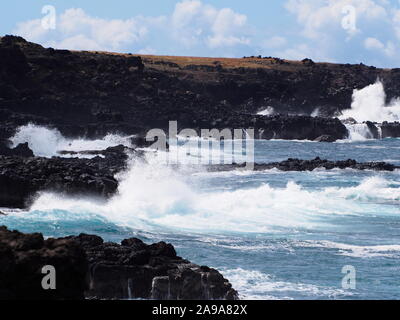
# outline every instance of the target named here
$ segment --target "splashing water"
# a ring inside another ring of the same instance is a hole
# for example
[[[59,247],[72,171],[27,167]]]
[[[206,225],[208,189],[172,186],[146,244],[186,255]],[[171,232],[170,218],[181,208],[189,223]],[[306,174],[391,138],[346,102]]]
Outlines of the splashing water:
[[[109,147],[121,144],[130,147],[129,137],[122,137],[118,135],[110,134],[101,139],[93,140],[87,140],[83,138],[79,139],[67,139],[61,135],[61,133],[56,129],[52,129],[32,124],[28,124],[19,128],[14,136],[10,139],[12,143],[12,147],[16,147],[20,143],[28,142],[29,146],[36,156],[48,157],[59,156],[58,151],[75,151],[77,152],[82,151],[103,150]]]
[[[348,139],[351,141],[364,141],[369,139],[373,139],[374,137],[373,133],[370,130],[367,124],[363,123],[357,123],[355,124],[345,124],[346,127],[349,133],[349,135]]]
[[[370,201],[400,201],[400,189],[391,187],[391,182],[379,177],[367,178],[356,187],[334,188],[325,188],[319,191],[309,191],[292,181],[282,188],[277,188],[265,183],[254,188],[223,191],[203,190],[191,184],[189,180],[194,177],[188,172],[177,172],[165,166],[156,155],[147,155],[147,163],[133,159],[129,170],[119,175],[120,184],[117,195],[105,204],[91,200],[73,199],[49,192],[42,194],[31,207],[31,211],[54,211],[61,210],[78,214],[98,214],[120,226],[150,230],[155,226],[180,230],[195,230],[199,232],[217,231],[222,232],[271,232],[277,228],[318,228],[324,216],[347,215],[367,215],[374,212],[370,206]],[[395,214],[396,210],[389,209],[389,213]],[[248,173],[253,176],[258,173]]]
[[[183,166],[178,170],[166,166],[159,153],[148,153],[145,161],[131,159],[127,170],[117,176],[120,183],[118,193],[109,200],[75,198],[47,191],[40,194],[30,209],[26,211],[1,210],[9,215],[0,217],[0,224],[26,232],[42,232],[47,236],[62,236],[82,233],[99,234],[107,240],[117,241],[134,236],[140,237],[147,242],[166,241],[174,245],[179,255],[201,265],[208,265],[221,271],[243,298],[256,299],[282,299],[379,298],[398,299],[400,283],[398,275],[398,263],[400,256],[400,171],[382,173],[352,170],[318,170],[311,172],[282,172],[275,170],[260,172],[243,171],[209,173],[198,167]],[[292,156],[307,159],[317,156],[334,160],[353,158],[359,161],[380,161],[386,159],[399,160],[400,139],[388,139],[319,145],[315,143],[287,141],[256,141],[256,155],[259,162],[280,161]],[[103,141],[67,140],[55,131],[42,129],[30,131],[31,135],[19,136],[22,143],[26,138],[35,145],[35,152],[53,154],[60,146],[71,143],[75,149],[77,145],[96,144],[98,148],[104,148]],[[357,290],[349,292],[341,288],[342,270],[343,265],[354,265],[357,270]],[[44,135],[49,135],[47,139],[57,142],[50,147],[40,145]]]
[[[393,122],[400,120],[400,99],[393,99],[387,106],[386,101],[386,96],[383,83],[379,80],[374,83],[360,90],[354,90],[353,97],[353,101],[350,109],[344,110],[340,118],[343,120],[350,118],[352,118],[359,122],[369,121],[381,123],[385,121]]]
[[[269,106],[267,108],[257,113],[257,115],[265,116],[272,115],[276,112],[275,111],[273,107]]]

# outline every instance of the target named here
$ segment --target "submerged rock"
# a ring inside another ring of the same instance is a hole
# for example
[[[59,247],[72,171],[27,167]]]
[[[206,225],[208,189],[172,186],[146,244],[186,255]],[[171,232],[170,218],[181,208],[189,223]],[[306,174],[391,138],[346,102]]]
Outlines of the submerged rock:
[[[219,300],[223,299],[234,300],[238,299],[238,295],[229,282],[217,270],[203,266],[199,266],[177,256],[173,246],[164,242],[147,245],[139,239],[134,238],[123,240],[121,244],[105,242],[99,236],[83,234],[64,238],[44,240],[42,234],[23,234],[16,231],[10,231],[5,227],[0,227],[0,299],[80,299],[84,298],[111,299],[143,299],[180,300],[185,299],[196,300],[205,299]],[[55,267],[56,273],[56,290],[42,290],[41,281],[44,276],[41,272],[43,265],[51,265]]]

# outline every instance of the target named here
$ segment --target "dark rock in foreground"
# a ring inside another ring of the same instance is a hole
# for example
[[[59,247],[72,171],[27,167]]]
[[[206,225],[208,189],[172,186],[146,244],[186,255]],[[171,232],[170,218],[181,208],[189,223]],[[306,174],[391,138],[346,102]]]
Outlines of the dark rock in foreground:
[[[118,183],[114,175],[125,168],[128,156],[125,152],[126,148],[123,146],[118,146],[109,148],[101,152],[104,158],[97,156],[91,159],[73,158],[42,158],[38,157],[32,158],[27,158],[15,156],[0,156],[0,206],[9,207],[24,208],[28,206],[37,192],[47,190],[56,192],[60,192],[72,195],[109,197],[115,193],[118,187]]]
[[[254,170],[259,171],[274,169],[274,168],[283,171],[312,171],[316,169],[325,169],[327,170],[338,169],[372,170],[377,171],[393,171],[400,168],[400,167],[384,162],[369,162],[361,163],[351,159],[339,161],[335,161],[323,160],[318,157],[312,160],[289,159],[285,161],[263,164],[254,163]],[[234,164],[232,165],[212,165],[208,167],[208,171],[227,171],[244,168],[246,164]]]
[[[38,233],[30,234],[23,234],[16,231],[10,231],[5,227],[0,227],[0,299],[7,299],[11,300],[18,299],[83,299],[86,285],[86,276],[88,265],[84,250],[79,245],[76,241],[65,239],[52,239],[44,240],[42,234]],[[43,277],[47,274],[42,274],[42,268],[47,265],[53,265],[56,269],[56,290],[44,290],[41,284]]]
[[[5,227],[0,227],[0,299],[80,299],[84,298],[111,299],[120,299],[135,298],[167,300],[186,299],[196,300],[203,299],[219,300],[223,299],[234,300],[238,299],[238,295],[229,282],[217,270],[193,264],[177,256],[173,245],[161,242],[150,245],[144,244],[141,240],[134,238],[123,240],[121,244],[105,242],[98,236],[82,234],[78,236],[44,240],[42,234],[23,234],[16,231],[10,231]],[[56,273],[56,290],[43,290],[41,284],[44,275],[40,272],[45,265],[51,265],[55,267]]]
[[[201,267],[177,256],[173,246],[164,242],[148,245],[144,244],[141,240],[135,238],[123,240],[121,245],[113,243],[103,243],[102,238],[95,236],[82,235],[70,238],[79,242],[86,252],[90,267],[89,276],[90,286],[85,296],[103,298],[120,298],[169,299],[237,299],[237,293],[218,271],[207,267]]]

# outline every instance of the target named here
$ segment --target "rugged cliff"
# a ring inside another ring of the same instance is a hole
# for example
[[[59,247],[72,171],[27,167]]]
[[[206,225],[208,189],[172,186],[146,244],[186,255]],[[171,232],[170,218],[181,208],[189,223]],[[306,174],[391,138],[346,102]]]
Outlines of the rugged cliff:
[[[384,82],[388,100],[400,94],[400,69],[385,70],[361,65],[344,65],[313,62],[309,60],[301,61],[288,61],[275,58],[254,58],[232,59],[147,56],[138,57],[130,54],[118,54],[98,52],[74,52],[63,50],[46,49],[36,44],[30,43],[19,37],[5,36],[0,39],[0,137],[4,139],[11,135],[15,126],[29,122],[57,126],[65,136],[85,135],[89,137],[101,136],[108,132],[120,132],[128,134],[144,132],[151,128],[166,128],[169,120],[177,120],[180,128],[246,128],[253,127],[264,132],[264,137],[313,139],[325,134],[340,138],[347,134],[344,126],[337,121],[316,118],[277,116],[273,119],[255,114],[272,106],[280,115],[309,115],[318,107],[322,115],[331,116],[338,110],[350,107],[352,92],[374,82],[378,77]]]

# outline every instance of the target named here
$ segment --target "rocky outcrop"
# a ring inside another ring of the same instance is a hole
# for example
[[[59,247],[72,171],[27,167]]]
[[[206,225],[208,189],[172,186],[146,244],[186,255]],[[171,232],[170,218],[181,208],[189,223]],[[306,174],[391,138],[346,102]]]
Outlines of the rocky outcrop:
[[[33,198],[39,191],[48,190],[73,195],[79,195],[98,196],[106,198],[114,194],[118,187],[118,183],[114,175],[125,168],[128,155],[125,153],[126,149],[123,145],[106,149],[102,153],[105,158],[97,156],[91,159],[71,158],[60,158],[56,157],[50,158],[28,158],[20,157],[0,156],[0,206],[7,207],[25,208],[29,205]]]
[[[323,160],[318,157],[312,160],[289,159],[285,161],[262,164],[254,163],[254,170],[259,171],[274,169],[274,168],[283,171],[312,171],[316,169],[324,169],[328,170],[337,169],[348,169],[363,170],[386,171],[392,172],[400,167],[386,162],[367,162],[361,163],[351,159],[339,161],[335,161]],[[232,165],[212,165],[207,168],[210,171],[227,171],[244,168],[246,164],[234,164]]]
[[[106,299],[135,298],[171,300],[182,299],[237,299],[237,294],[226,279],[217,271],[211,268],[198,266],[177,256],[173,246],[164,242],[148,245],[144,244],[141,240],[135,238],[123,240],[120,245],[113,243],[104,243],[102,239],[96,236],[82,235],[70,238],[79,242],[86,252],[89,263],[89,287],[86,293],[86,297],[108,298]]]
[[[143,134],[153,128],[166,129],[170,120],[177,120],[180,128],[254,128],[258,131],[264,131],[265,139],[274,137],[284,139],[315,139],[323,135],[330,135],[337,139],[343,139],[344,129],[336,120],[315,120],[293,115],[310,115],[317,106],[321,113],[330,118],[336,112],[350,107],[353,90],[362,88],[374,82],[379,77],[384,83],[388,99],[395,97],[400,90],[400,71],[379,69],[362,65],[341,65],[318,63],[307,60],[296,62],[272,58],[217,59],[211,58],[191,59],[190,65],[183,57],[139,57],[132,55],[47,49],[14,36],[4,36],[0,41],[0,138],[8,139],[17,126],[30,122],[44,124],[58,128],[64,136],[73,137],[84,136],[90,138],[101,137],[110,132],[128,134]],[[276,114],[293,116],[277,116],[272,119],[254,116],[258,111],[273,106]],[[8,113],[7,117],[2,117],[2,113]]]
[[[23,143],[18,145],[14,148],[10,148],[8,147],[6,142],[4,142],[0,141],[0,155],[10,156],[29,157],[34,157],[34,153],[33,152],[29,147],[28,143]]]
[[[86,279],[88,267],[88,263],[84,251],[78,243],[71,239],[50,239],[44,240],[43,235],[39,233],[29,234],[25,234],[15,231],[10,231],[5,227],[0,227],[0,299],[4,300],[25,299],[83,299],[86,286]],[[42,272],[42,268],[48,265],[54,266],[56,271],[56,290],[44,290],[42,286],[42,281],[46,274]]]
[[[389,123],[390,122],[385,122],[381,125],[382,137],[383,138],[396,138],[400,137],[400,124],[399,122],[395,122]]]
[[[255,138],[260,139],[306,140],[315,140],[322,136],[329,136],[331,141],[335,141],[346,137],[348,133],[346,128],[338,118],[327,118],[304,116],[294,116],[275,115],[269,116],[245,117],[239,117],[239,121],[233,120],[234,128],[241,128],[240,124],[244,124],[243,128],[255,128]],[[220,128],[224,128],[223,124]]]
[[[135,238],[123,240],[121,244],[105,242],[98,236],[82,234],[78,236],[44,240],[42,234],[23,234],[16,231],[10,231],[5,227],[0,227],[0,299],[81,299],[85,298],[108,299],[157,299],[164,300],[189,299],[194,300],[207,299],[219,300],[224,299],[233,300],[238,299],[238,295],[229,282],[216,270],[203,266],[199,266],[177,256],[173,246],[164,242],[147,245],[140,240]],[[44,265],[52,265],[56,271],[56,290],[43,290],[41,283],[44,276],[41,271]]]

